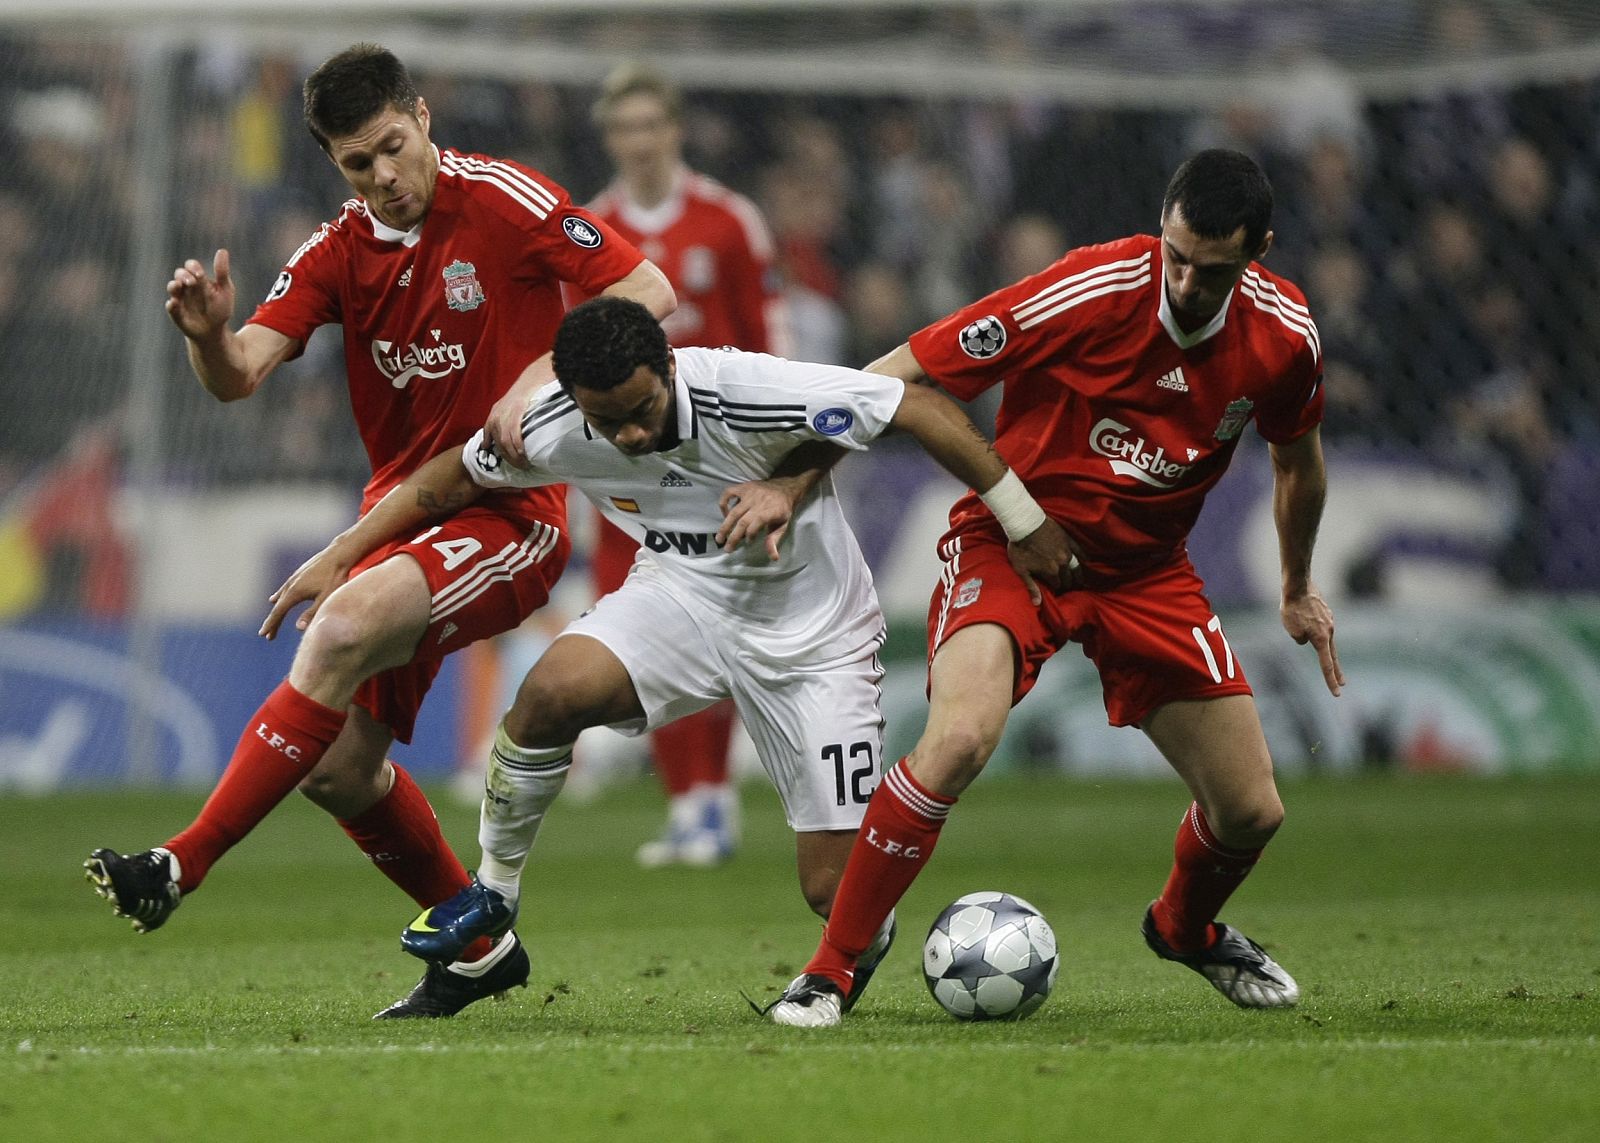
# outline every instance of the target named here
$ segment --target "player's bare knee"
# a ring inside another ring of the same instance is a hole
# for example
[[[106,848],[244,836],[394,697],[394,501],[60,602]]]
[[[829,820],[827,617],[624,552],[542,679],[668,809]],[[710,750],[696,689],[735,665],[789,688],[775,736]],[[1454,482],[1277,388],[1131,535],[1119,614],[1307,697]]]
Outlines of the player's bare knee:
[[[371,637],[367,625],[354,616],[337,611],[323,611],[314,619],[296,655],[298,665],[316,677],[350,674],[367,658]]]
[[[937,735],[919,742],[913,754],[912,772],[920,781],[941,792],[961,790],[981,773],[996,745],[995,737],[985,733],[975,724],[958,723],[947,727]]]
[[[503,719],[506,733],[515,744],[527,748],[551,746],[575,740],[580,732],[591,724],[561,686],[552,686],[533,676],[529,676],[520,687],[515,700]]]
[[[1265,845],[1279,829],[1284,819],[1284,808],[1279,800],[1274,796],[1233,806],[1219,807],[1214,817],[1208,810],[1207,821],[1218,841],[1231,848],[1252,849]]]

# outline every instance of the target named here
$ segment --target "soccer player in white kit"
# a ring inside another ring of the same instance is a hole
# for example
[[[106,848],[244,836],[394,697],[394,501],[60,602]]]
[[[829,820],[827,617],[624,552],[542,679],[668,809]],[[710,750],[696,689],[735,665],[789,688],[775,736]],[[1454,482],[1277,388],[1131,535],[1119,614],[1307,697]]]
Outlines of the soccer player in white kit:
[[[558,330],[554,353],[558,381],[537,392],[521,422],[527,465],[513,466],[484,435],[425,464],[279,589],[267,627],[305,599],[317,606],[368,548],[471,503],[487,491],[568,482],[642,543],[644,551],[625,584],[567,627],[525,678],[495,737],[481,819],[482,861],[475,884],[419,916],[401,937],[409,952],[439,962],[481,935],[509,929],[516,916],[521,871],[545,812],[562,786],[578,732],[598,724],[637,734],[731,696],[795,829],[802,894],[813,911],[826,918],[840,872],[880,773],[883,618],[867,567],[826,474],[799,504],[767,480],[798,468],[790,453],[810,441],[860,450],[891,428],[907,432],[951,473],[983,494],[1008,530],[1015,567],[1027,583],[1056,584],[1074,562],[1067,540],[956,405],[940,393],[893,378],[728,349],[669,348],[659,323],[639,304],[603,296],[573,309]],[[894,933],[891,915],[864,960],[875,968]],[[848,1004],[866,987],[859,964]]]

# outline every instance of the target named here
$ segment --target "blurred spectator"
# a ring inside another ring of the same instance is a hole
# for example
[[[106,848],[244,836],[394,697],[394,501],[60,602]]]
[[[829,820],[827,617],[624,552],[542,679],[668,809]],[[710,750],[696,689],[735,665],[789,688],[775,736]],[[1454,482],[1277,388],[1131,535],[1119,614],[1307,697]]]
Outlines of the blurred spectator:
[[[1531,327],[1528,334],[1571,374],[1584,375],[1595,366],[1595,345],[1586,335],[1595,329],[1593,309],[1596,299],[1583,273],[1593,242],[1587,225],[1565,212],[1552,167],[1531,140],[1510,136],[1493,149],[1488,160],[1488,206],[1485,230],[1491,261],[1502,281],[1514,281],[1525,302]]]
[[[1367,181],[1364,161],[1348,140],[1330,134],[1312,142],[1298,163],[1287,166],[1277,198],[1274,226],[1277,237],[1271,256],[1275,270],[1299,282],[1306,276],[1306,267],[1319,249],[1335,246],[1356,249],[1374,266],[1382,263],[1385,252],[1393,248],[1398,229],[1379,209],[1384,200]]]
[[[24,492],[20,509],[28,542],[42,571],[40,596],[30,602],[41,610],[78,613],[105,620],[123,616],[130,601],[132,556],[114,505],[120,475],[119,452],[114,433],[106,426],[79,430],[54,463],[42,469]]]
[[[882,261],[863,262],[850,272],[846,287],[847,334],[842,363],[860,368],[896,348],[913,331],[927,320],[926,314],[918,310],[905,275],[899,270]]]
[[[12,107],[12,128],[22,144],[17,183],[38,214],[38,237],[41,255],[48,259],[65,256],[87,248],[114,250],[123,239],[121,203],[105,194],[107,180],[102,162],[106,138],[103,109],[95,95],[84,89],[66,86],[20,94]]]
[[[86,421],[111,418],[126,397],[127,375],[118,367],[126,357],[120,353],[119,332],[108,319],[116,312],[112,263],[96,254],[82,253],[36,268],[21,285],[27,292],[26,314],[19,306],[8,328],[0,382],[8,407],[16,413],[0,419],[0,451],[30,467],[51,462]]]
[[[923,213],[927,195],[925,185],[927,170],[917,112],[910,106],[891,104],[880,109],[872,121],[865,164],[870,222],[864,239],[874,257],[909,271],[916,263],[928,229]]]
[[[843,197],[823,180],[813,180],[805,168],[793,162],[774,165],[763,176],[759,202],[772,229],[776,250],[776,264],[782,278],[791,327],[793,356],[797,359],[831,363],[841,362],[844,351],[844,318],[840,303],[842,284],[834,249],[844,236]]]
[[[1461,397],[1452,410],[1453,425],[1465,449],[1476,449],[1506,470],[1518,490],[1518,511],[1513,528],[1497,557],[1497,570],[1507,587],[1535,587],[1544,567],[1545,494],[1551,463],[1557,455],[1560,433],[1549,417],[1547,394],[1555,379],[1550,357],[1531,336],[1527,303],[1513,288],[1501,282],[1471,302],[1471,316],[1483,334],[1491,370]]]
[[[272,191],[283,181],[288,128],[285,111],[296,93],[297,86],[290,64],[281,58],[270,57],[260,61],[256,68],[254,82],[235,104],[232,117],[233,150],[232,169],[245,192]]]
[[[1410,105],[1399,124],[1398,157],[1418,194],[1448,192],[1473,183],[1480,173],[1480,160],[1486,149],[1511,130],[1507,98],[1497,88],[1473,86],[1445,92]],[[1452,0],[1434,7],[1429,24],[1428,58],[1454,63],[1485,59],[1493,52],[1499,39],[1487,9],[1469,0]]]
[[[1396,432],[1396,409],[1385,397],[1379,382],[1385,375],[1386,356],[1370,292],[1370,279],[1365,262],[1351,245],[1334,245],[1315,251],[1302,278],[1321,338],[1325,372],[1325,417],[1323,425],[1324,438],[1335,443],[1358,442],[1366,444],[1405,443]]]
[[[973,297],[975,253],[985,219],[960,173],[950,163],[934,161],[923,164],[920,192],[918,240],[908,252],[917,304],[923,313],[934,316],[958,309]]]
[[[1021,214],[1009,219],[1002,228],[998,240],[998,258],[976,292],[981,293],[1045,270],[1063,256],[1068,248],[1068,240],[1058,225],[1050,219],[1041,215]]]
[[[1150,188],[1164,187],[1170,155],[1181,145],[1167,118],[1145,113],[1068,107],[1052,110],[1038,124],[1026,118],[1014,144],[1015,168],[1015,212],[1048,216],[1078,243],[1094,243],[1130,233],[1155,233],[1159,224],[1158,209],[1152,209]]]
[[[1427,205],[1410,245],[1395,268],[1401,291],[1391,311],[1383,336],[1398,367],[1388,404],[1399,430],[1412,442],[1423,446],[1439,439],[1454,401],[1473,388],[1490,372],[1490,353],[1473,318],[1472,302],[1485,294],[1493,277],[1485,259],[1480,226],[1464,205],[1440,199]]]

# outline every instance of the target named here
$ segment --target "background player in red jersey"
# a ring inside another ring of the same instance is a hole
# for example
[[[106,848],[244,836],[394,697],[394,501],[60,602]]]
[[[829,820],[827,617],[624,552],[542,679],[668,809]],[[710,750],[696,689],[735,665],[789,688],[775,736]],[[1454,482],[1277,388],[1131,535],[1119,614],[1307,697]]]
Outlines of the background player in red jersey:
[[[679,308],[662,324],[674,346],[725,346],[786,356],[788,351],[768,229],[753,202],[685,166],[683,155],[682,101],[679,92],[657,73],[630,63],[608,76],[593,112],[618,176],[588,207],[641,250],[667,276],[676,293]],[[648,867],[715,864],[731,855],[738,840],[738,799],[729,775],[729,745],[735,717],[731,702],[723,702],[655,730],[651,736],[652,761],[669,798],[668,821],[661,835],[638,848],[638,861]],[[638,550],[638,543],[596,513],[598,528],[592,562],[596,592],[604,596],[622,586]]]
[[[356,195],[290,258],[264,302],[236,333],[229,328],[236,297],[226,250],[217,253],[211,275],[192,259],[173,273],[166,309],[186,338],[192,367],[206,389],[224,402],[248,397],[323,324],[342,324],[350,399],[373,472],[362,497],[363,513],[425,460],[470,438],[514,379],[550,380],[549,351],[563,312],[560,281],[638,300],[660,316],[674,308],[671,286],[639,252],[542,175],[517,164],[437,149],[429,138],[430,113],[399,60],[375,45],[358,45],[327,60],[304,84],[306,124]],[[251,720],[214,792],[192,824],[160,847],[130,856],[99,848],[85,864],[91,881],[140,932],[159,927],[213,865],[296,786],[333,816],[376,866],[421,906],[445,899],[469,883],[419,788],[385,756],[392,740],[409,741],[418,709],[446,653],[514,626],[544,603],[568,556],[564,498],[557,489],[495,497],[412,539],[383,546],[361,561],[308,625],[288,675]],[[448,1015],[480,997],[526,981],[529,963],[514,934],[480,942],[455,966],[432,966],[416,990],[382,1016]]]
[[[914,750],[888,773],[869,805],[817,953],[771,1012],[780,1024],[837,1025],[857,954],[924,865],[955,799],[980,772],[999,740],[1011,706],[1029,691],[1045,661],[1074,640],[1098,667],[1110,722],[1142,728],[1194,794],[1178,830],[1172,873],[1143,920],[1144,940],[1157,955],[1195,969],[1238,1006],[1289,1007],[1299,998],[1296,982],[1255,943],[1215,918],[1282,822],[1283,812],[1252,694],[1185,551],[1185,538],[1251,418],[1271,446],[1282,577],[1281,619],[1291,638],[1314,646],[1331,693],[1343,687],[1330,611],[1309,577],[1326,484],[1319,432],[1322,404],[1319,336],[1298,288],[1256,265],[1271,245],[1272,188],[1257,164],[1238,152],[1211,150],[1194,155],[1175,172],[1163,201],[1160,239],[1142,236],[1072,251],[1049,269],[990,295],[925,328],[870,368],[912,381],[930,379],[964,399],[1004,380],[995,445],[1048,514],[1063,525],[1081,560],[1066,588],[1035,605],[1010,570],[994,515],[970,494],[957,502],[940,548],[944,571],[929,608],[930,714]]]

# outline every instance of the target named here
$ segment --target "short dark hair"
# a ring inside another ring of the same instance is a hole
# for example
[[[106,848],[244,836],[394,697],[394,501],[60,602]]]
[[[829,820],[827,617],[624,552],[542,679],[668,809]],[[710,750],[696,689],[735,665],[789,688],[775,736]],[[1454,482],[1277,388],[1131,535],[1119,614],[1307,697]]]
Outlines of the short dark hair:
[[[669,343],[658,321],[645,306],[633,300],[614,296],[600,296],[580,304],[565,315],[558,329],[553,348],[553,366],[560,383],[568,394],[578,387],[601,392],[613,389],[628,381],[642,365],[664,379],[669,375]]]
[[[1222,149],[1209,149],[1196,153],[1180,165],[1169,183],[1163,200],[1162,217],[1166,218],[1174,206],[1180,208],[1185,222],[1196,235],[1203,238],[1229,238],[1243,226],[1246,250],[1253,253],[1258,250],[1270,227],[1273,204],[1272,188],[1263,170],[1252,158],[1238,151]]]
[[[306,125],[323,149],[328,150],[330,138],[348,135],[391,106],[415,117],[419,97],[406,68],[392,52],[376,44],[358,43],[332,57],[319,66],[305,82],[303,90],[303,112]]]

